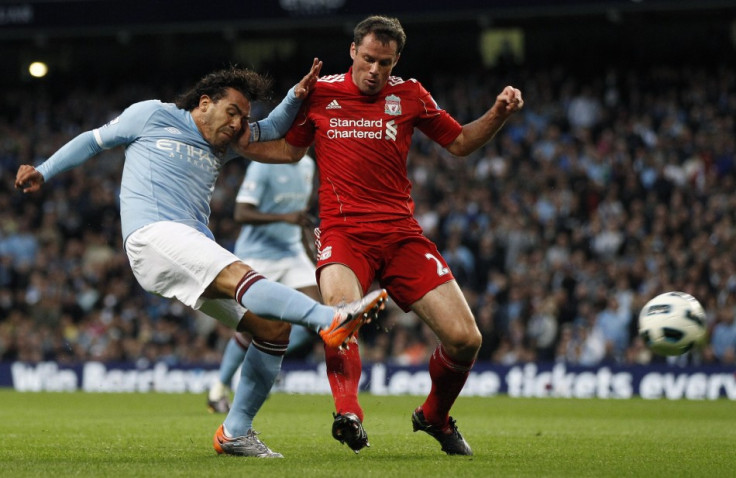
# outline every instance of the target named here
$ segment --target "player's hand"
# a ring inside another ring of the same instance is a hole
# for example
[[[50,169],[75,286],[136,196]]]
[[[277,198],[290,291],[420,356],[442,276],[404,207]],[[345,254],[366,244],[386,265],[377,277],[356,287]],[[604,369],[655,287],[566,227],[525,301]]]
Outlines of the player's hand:
[[[25,193],[34,192],[39,190],[44,181],[43,175],[36,170],[33,166],[27,165],[21,165],[18,170],[15,182],[15,188],[21,190]]]
[[[303,100],[307,97],[309,93],[313,88],[319,76],[323,62],[316,58],[314,58],[312,66],[308,74],[304,76],[302,80],[295,86],[294,92],[298,99]]]
[[[296,211],[284,214],[284,221],[288,223],[301,226],[307,228],[313,228],[315,225],[315,219],[309,215],[307,211],[303,210],[304,211]]]
[[[511,86],[506,86],[502,92],[497,97],[494,107],[502,116],[507,117],[523,108],[524,102],[522,96],[521,91]]]

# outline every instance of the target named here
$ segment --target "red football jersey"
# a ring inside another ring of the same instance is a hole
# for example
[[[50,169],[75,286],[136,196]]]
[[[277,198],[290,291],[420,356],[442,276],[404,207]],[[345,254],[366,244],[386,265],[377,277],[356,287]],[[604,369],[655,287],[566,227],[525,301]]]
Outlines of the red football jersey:
[[[407,156],[415,127],[444,147],[453,141],[461,133],[462,126],[444,110],[439,109],[432,97],[419,82],[413,79],[405,80],[392,76],[382,91],[374,96],[362,95],[352,80],[352,69],[344,74],[325,76],[319,79],[314,90],[302,106],[300,112],[286,137],[287,143],[299,147],[306,147],[314,143],[320,178],[319,204],[322,229],[337,222],[369,222],[400,219],[413,216],[414,208],[407,171]]]

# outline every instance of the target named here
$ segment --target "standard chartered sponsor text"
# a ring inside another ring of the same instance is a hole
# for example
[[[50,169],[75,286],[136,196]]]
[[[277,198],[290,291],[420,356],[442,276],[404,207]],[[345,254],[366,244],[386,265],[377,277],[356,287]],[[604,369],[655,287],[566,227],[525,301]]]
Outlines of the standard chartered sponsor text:
[[[383,139],[383,119],[370,120],[365,118],[354,119],[334,118],[330,118],[329,123],[330,128],[327,132],[327,137],[331,139]]]

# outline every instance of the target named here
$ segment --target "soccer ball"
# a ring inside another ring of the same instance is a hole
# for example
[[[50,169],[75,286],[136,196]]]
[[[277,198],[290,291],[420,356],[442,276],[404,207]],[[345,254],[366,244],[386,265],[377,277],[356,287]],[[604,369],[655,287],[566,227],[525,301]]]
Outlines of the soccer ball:
[[[639,334],[649,349],[656,354],[668,356],[681,355],[703,340],[706,333],[706,321],[704,309],[697,299],[690,295],[682,292],[666,292],[655,297],[645,304],[639,315]]]

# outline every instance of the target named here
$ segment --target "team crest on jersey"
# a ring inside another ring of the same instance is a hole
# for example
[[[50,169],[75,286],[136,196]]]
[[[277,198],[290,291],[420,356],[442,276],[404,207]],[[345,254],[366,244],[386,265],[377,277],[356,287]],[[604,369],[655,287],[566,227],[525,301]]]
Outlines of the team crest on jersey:
[[[385,104],[385,113],[391,115],[396,116],[401,115],[401,102],[400,98],[394,95],[390,95],[385,98],[386,103]]]

